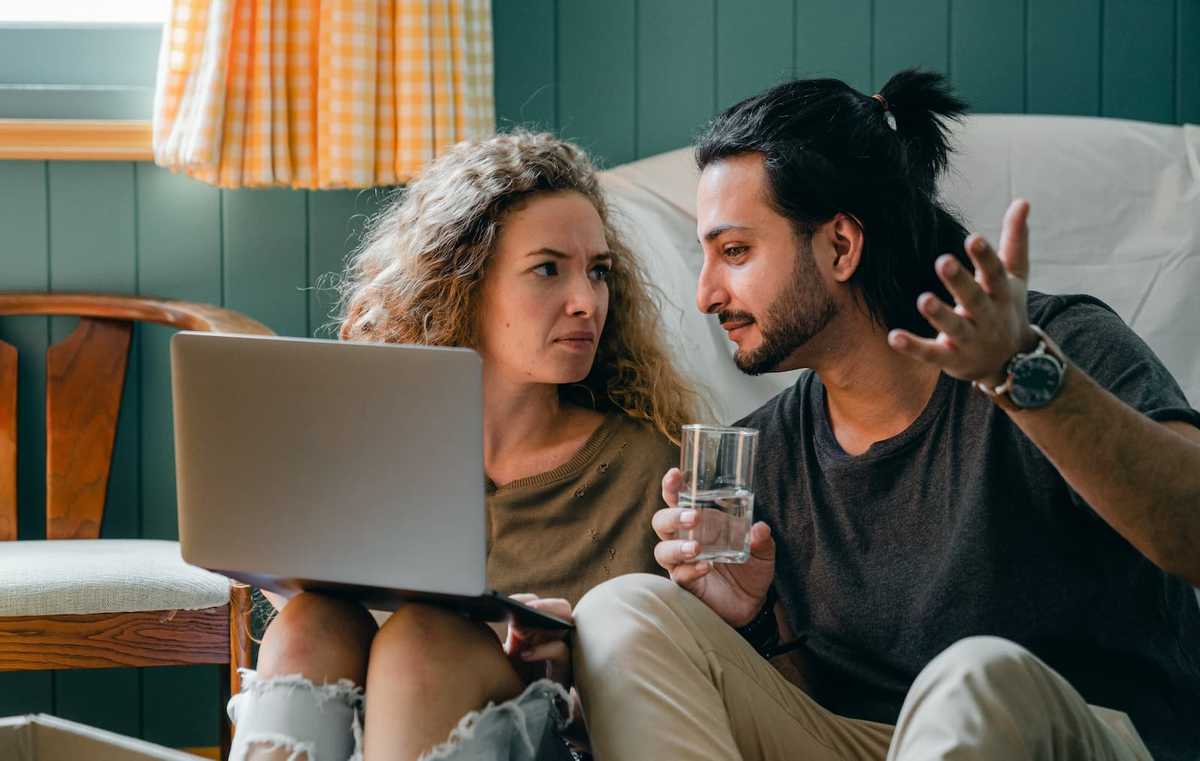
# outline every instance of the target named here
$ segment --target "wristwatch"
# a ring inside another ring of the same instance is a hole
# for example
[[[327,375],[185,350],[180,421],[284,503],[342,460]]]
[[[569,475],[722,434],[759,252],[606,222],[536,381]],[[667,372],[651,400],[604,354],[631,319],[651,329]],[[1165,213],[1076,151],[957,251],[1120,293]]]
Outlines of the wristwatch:
[[[998,386],[992,387],[977,381],[972,384],[1000,406],[1007,409],[1033,409],[1045,406],[1055,399],[1062,387],[1068,362],[1061,351],[1038,326],[1030,325],[1039,340],[1034,350],[1030,352],[1018,352],[1007,363],[1004,370],[1006,380]]]

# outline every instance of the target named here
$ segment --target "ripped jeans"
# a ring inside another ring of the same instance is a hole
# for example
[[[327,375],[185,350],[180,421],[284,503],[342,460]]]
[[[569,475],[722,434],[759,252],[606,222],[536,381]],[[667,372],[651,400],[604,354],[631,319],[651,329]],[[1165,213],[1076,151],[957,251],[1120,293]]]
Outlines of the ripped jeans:
[[[290,761],[361,761],[365,698],[362,688],[347,680],[319,686],[298,674],[267,679],[259,677],[254,670],[242,669],[242,691],[231,699],[226,710],[236,727],[229,761],[244,761],[258,757],[259,750],[284,750],[287,754],[272,753],[269,758]],[[569,694],[553,681],[543,679],[530,684],[519,697],[466,714],[452,731],[447,741],[422,754],[421,761],[570,761],[573,757],[559,734],[568,722],[558,705],[569,705]]]

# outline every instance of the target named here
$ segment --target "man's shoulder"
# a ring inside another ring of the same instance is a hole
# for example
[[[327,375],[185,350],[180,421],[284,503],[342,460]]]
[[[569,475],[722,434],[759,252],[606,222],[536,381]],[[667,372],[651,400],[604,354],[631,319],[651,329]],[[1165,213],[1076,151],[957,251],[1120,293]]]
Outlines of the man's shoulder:
[[[1027,311],[1031,322],[1045,328],[1064,325],[1094,324],[1098,317],[1105,322],[1114,320],[1123,324],[1121,318],[1113,308],[1097,297],[1086,294],[1050,294],[1031,290],[1028,294]]]

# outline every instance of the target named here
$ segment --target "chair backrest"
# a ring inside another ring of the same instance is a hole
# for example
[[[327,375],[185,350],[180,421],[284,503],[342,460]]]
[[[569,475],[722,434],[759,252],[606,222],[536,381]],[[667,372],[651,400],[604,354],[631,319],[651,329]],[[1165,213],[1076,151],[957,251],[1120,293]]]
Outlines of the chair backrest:
[[[91,294],[0,293],[0,315],[79,316],[81,321],[73,333],[46,351],[46,539],[95,539],[99,536],[118,417],[134,321],[163,324],[181,329],[242,334],[272,334],[266,326],[238,313],[210,305],[137,297]],[[0,541],[17,539],[17,350],[0,340]]]

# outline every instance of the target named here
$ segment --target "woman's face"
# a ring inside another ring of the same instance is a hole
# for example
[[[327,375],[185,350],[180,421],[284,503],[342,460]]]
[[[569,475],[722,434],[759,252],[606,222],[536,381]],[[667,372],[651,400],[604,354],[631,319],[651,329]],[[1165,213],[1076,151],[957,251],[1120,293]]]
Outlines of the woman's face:
[[[588,199],[575,191],[538,195],[508,214],[501,226],[501,232],[482,286],[479,351],[489,372],[501,374],[513,382],[558,384],[578,382],[589,374],[605,322],[609,300],[607,279],[612,260],[599,214]]]

